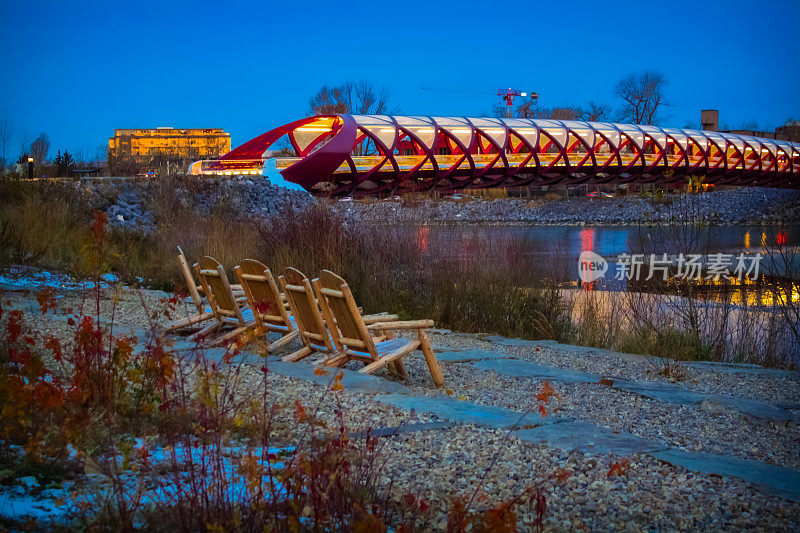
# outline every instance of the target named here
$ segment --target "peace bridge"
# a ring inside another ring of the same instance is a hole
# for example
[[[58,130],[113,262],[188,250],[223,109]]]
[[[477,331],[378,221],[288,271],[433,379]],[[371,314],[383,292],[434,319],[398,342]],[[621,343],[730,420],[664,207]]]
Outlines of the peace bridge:
[[[800,144],[728,133],[627,124],[531,119],[520,119],[363,115],[331,115],[305,118],[268,131],[214,160],[197,161],[190,169],[193,174],[260,174],[278,145],[292,146],[296,157],[274,156],[274,163],[283,178],[317,195],[346,196],[383,195],[412,190],[456,190],[465,188],[510,187],[533,185],[599,183],[668,183],[685,181],[689,176],[702,177],[705,183],[720,185],[744,185],[787,188],[800,186]]]

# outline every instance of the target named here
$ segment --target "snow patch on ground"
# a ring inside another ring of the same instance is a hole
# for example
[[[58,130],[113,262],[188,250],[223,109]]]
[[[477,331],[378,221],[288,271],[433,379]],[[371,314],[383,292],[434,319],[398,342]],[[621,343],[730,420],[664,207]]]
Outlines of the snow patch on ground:
[[[40,290],[44,288],[49,288],[70,291],[84,291],[96,288],[96,281],[89,279],[78,279],[66,273],[54,272],[34,267],[19,265],[13,265],[0,275],[0,288],[8,290]],[[101,287],[105,289],[113,287],[120,283],[120,278],[111,272],[100,276],[99,282]]]
[[[184,477],[183,490],[188,488],[189,469],[194,469],[196,481],[199,474],[199,486],[205,488],[224,486],[228,498],[234,502],[253,492],[251,482],[242,472],[244,461],[251,458],[265,465],[269,464],[272,475],[267,474],[262,477],[265,499],[286,498],[286,492],[282,484],[276,480],[276,474],[284,468],[283,458],[293,456],[295,447],[269,447],[264,458],[262,448],[248,448],[243,445],[224,446],[221,450],[222,463],[216,464],[217,454],[212,446],[203,447],[199,445],[170,447],[149,445],[142,439],[135,439],[133,453],[140,468],[144,465],[148,466],[150,474],[146,476],[137,476],[127,469],[121,476],[121,481],[126,490],[125,497],[143,507],[161,503],[167,504],[176,498],[175,473],[168,472],[175,463],[179,465],[180,475]],[[34,519],[39,525],[68,524],[73,506],[81,501],[94,502],[105,498],[112,489],[111,479],[104,474],[87,474],[85,479],[78,482],[69,481],[41,490],[34,477],[18,478],[15,485],[0,485],[0,516],[19,521]],[[140,483],[144,478],[148,481],[143,493],[137,494],[141,488]],[[122,465],[123,458],[119,455],[117,462]]]

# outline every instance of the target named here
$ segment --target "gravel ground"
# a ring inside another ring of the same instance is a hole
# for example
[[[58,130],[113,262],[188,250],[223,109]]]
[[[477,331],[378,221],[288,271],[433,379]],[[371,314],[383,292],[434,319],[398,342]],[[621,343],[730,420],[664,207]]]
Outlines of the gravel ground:
[[[629,455],[630,467],[620,475],[608,476],[613,462],[621,458],[563,451],[517,439],[506,431],[465,425],[398,435],[381,441],[387,462],[381,482],[391,484],[393,495],[417,494],[433,505],[427,528],[442,529],[446,511],[453,498],[469,498],[479,485],[484,495],[475,498],[475,507],[481,508],[515,496],[527,486],[541,487],[547,499],[546,528],[550,530],[597,529],[629,531],[662,530],[800,529],[800,505],[762,492],[759,488],[734,478],[692,473],[645,455]],[[710,413],[699,407],[667,404],[596,384],[553,384],[559,397],[549,408],[550,416],[562,415],[650,438],[657,438],[677,448],[733,455],[799,469],[797,423],[764,423],[733,413]],[[435,421],[435,416],[395,408],[375,401],[373,396],[346,391],[334,392],[318,385],[267,373],[267,387],[270,398],[283,407],[292,407],[297,400],[330,429],[341,421],[354,430]],[[405,383],[418,395],[459,397],[471,402],[523,411],[533,407],[539,382],[529,378],[510,378],[463,363],[442,363],[447,389],[433,389],[423,358],[417,353],[405,359],[409,380]],[[491,350],[543,364],[639,380],[657,380],[648,362],[598,351],[589,355],[552,348],[498,346],[468,334],[431,334],[433,344],[452,348]],[[799,403],[800,379],[729,374],[709,369],[689,369],[689,379],[680,385],[699,391],[730,394],[782,403]],[[117,295],[115,327],[122,331],[140,331],[151,318],[162,325],[166,318],[145,309],[136,293],[126,289]],[[242,397],[263,392],[263,376],[257,365],[240,365],[230,370],[240,375]],[[299,435],[289,413],[276,416],[276,444],[296,443],[306,437]],[[39,317],[36,326],[40,330],[66,334],[66,323]],[[18,306],[37,309],[31,296],[5,294]],[[160,293],[143,291],[142,296],[150,310],[159,307]],[[519,509],[519,525],[523,530],[533,519],[532,509]],[[59,299],[61,306],[78,306],[83,299],[75,293]],[[112,290],[101,302],[101,314],[110,316]],[[382,371],[380,377],[394,379],[388,371]],[[286,352],[297,348],[291,343]]]
[[[735,479],[693,474],[643,455],[630,456],[630,468],[624,475],[608,477],[608,473],[615,458],[562,451],[520,441],[503,431],[467,426],[443,431],[416,433],[393,438],[386,446],[391,453],[388,468],[393,474],[395,485],[405,487],[432,502],[446,502],[456,497],[471,496],[477,485],[482,485],[488,498],[477,506],[485,506],[518,494],[527,486],[542,487],[547,499],[546,529],[556,531],[591,530],[645,531],[672,530],[725,530],[753,528],[794,530],[799,526],[797,519],[800,506],[764,495],[747,484]],[[519,523],[522,530],[534,518],[528,509],[520,509]],[[433,528],[442,528],[444,519],[441,514],[432,523]],[[559,481],[557,474],[560,468],[567,478]]]
[[[645,398],[639,395],[593,383],[551,383],[560,396],[553,413],[663,442],[674,447],[687,450],[732,455],[800,470],[800,428],[796,422],[778,422],[755,419],[735,411],[718,411],[703,403],[696,405],[678,405]],[[658,380],[653,372],[647,373],[649,363],[601,350],[591,356],[547,348],[499,346],[459,334],[432,335],[432,340],[454,349],[479,349],[495,351],[543,364],[632,379]],[[479,369],[468,363],[442,363],[447,381],[446,387],[457,397],[465,397],[467,401],[517,410],[537,410],[536,396],[540,381],[525,377],[511,377]],[[692,382],[680,382],[681,386],[692,385],[693,390],[759,399],[775,403],[800,403],[800,372],[791,377],[779,378],[759,375],[729,374],[703,368],[695,375],[691,368]],[[447,395],[446,391],[430,389],[425,363],[421,358],[407,358],[409,384],[419,393],[431,396]]]
[[[442,349],[457,350],[478,349],[498,352],[513,357],[549,366],[580,371],[607,377],[641,381],[669,381],[658,374],[664,365],[656,358],[615,352],[603,349],[583,348],[577,350],[562,346],[507,346],[494,343],[472,334],[449,333],[444,335],[431,335],[432,340],[440,345]],[[710,365],[706,368],[691,367],[677,363],[685,373],[685,379],[673,382],[690,390],[704,393],[733,395],[744,398],[762,400],[777,404],[800,404],[800,372],[795,372],[788,376],[750,373],[725,372]]]

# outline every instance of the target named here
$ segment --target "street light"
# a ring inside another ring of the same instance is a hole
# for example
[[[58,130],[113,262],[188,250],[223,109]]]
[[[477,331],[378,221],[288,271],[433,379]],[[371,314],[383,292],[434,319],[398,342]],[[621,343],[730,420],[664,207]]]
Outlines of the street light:
[[[33,157],[29,156],[27,159],[28,163],[28,175],[29,179],[32,179],[33,175],[33,161],[34,161]]]

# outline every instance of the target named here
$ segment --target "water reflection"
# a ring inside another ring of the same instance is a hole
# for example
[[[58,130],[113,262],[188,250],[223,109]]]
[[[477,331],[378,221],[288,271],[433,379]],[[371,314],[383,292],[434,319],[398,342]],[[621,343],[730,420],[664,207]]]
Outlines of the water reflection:
[[[440,258],[454,259],[462,263],[476,260],[506,264],[519,260],[518,254],[524,254],[529,262],[547,270],[547,276],[560,280],[565,286],[580,287],[588,290],[633,291],[659,291],[739,306],[771,306],[785,302],[800,303],[800,225],[780,227],[735,226],[717,227],[689,226],[678,228],[548,226],[544,227],[505,226],[493,227],[463,226],[425,226],[417,229],[417,239],[420,249]],[[673,258],[679,254],[699,254],[706,258],[711,254],[763,253],[759,279],[706,280],[704,276],[687,287],[685,280],[678,284],[672,271],[669,283],[656,285],[624,279],[614,279],[614,266],[599,280],[585,284],[578,281],[578,256],[586,251],[597,253],[613,264],[623,254],[667,254]],[[752,247],[754,235],[761,246]],[[776,254],[776,247],[780,247],[786,254]]]

